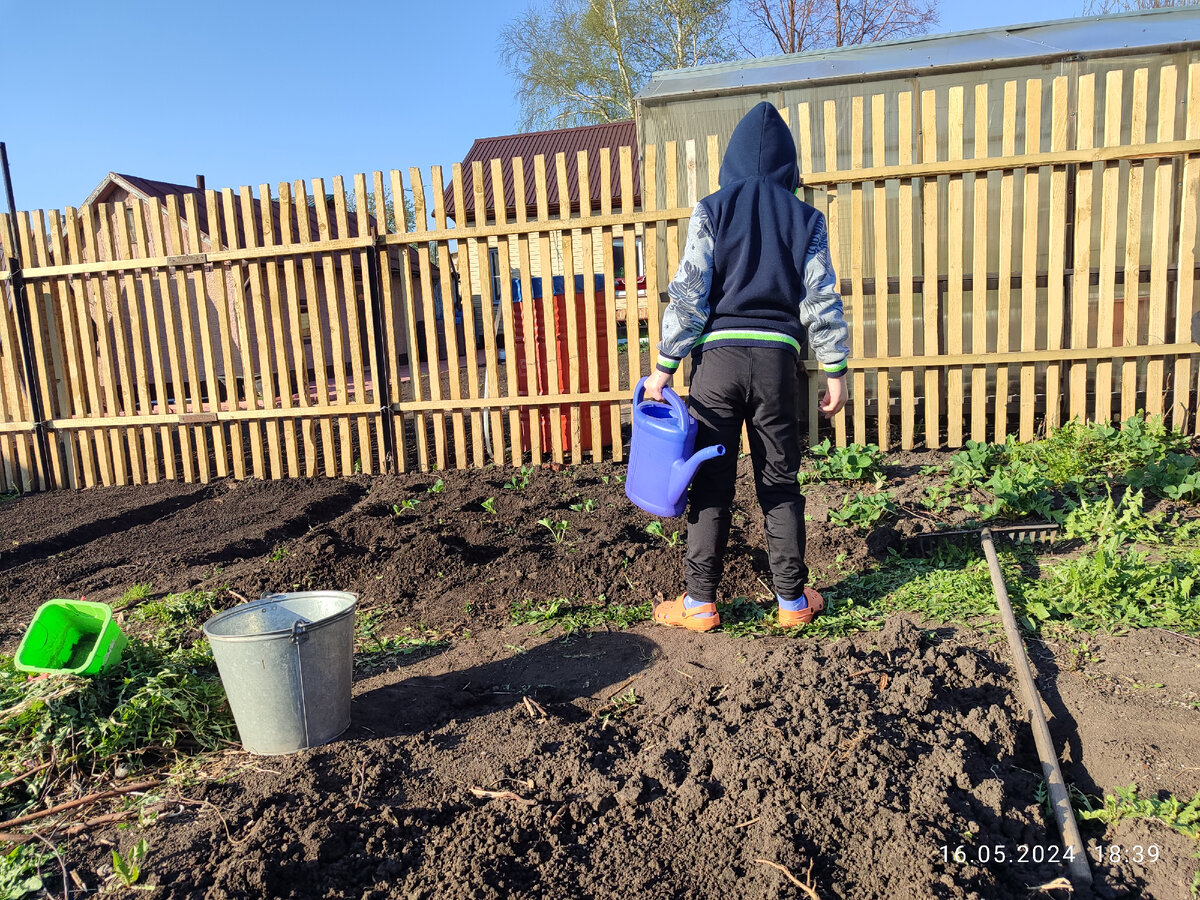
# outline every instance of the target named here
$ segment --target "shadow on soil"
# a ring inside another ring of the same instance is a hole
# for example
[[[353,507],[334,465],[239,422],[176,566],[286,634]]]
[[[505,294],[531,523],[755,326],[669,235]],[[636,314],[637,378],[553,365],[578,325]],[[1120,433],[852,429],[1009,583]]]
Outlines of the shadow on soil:
[[[658,645],[647,638],[623,632],[591,633],[572,640],[551,640],[525,652],[485,664],[442,674],[416,676],[364,692],[353,700],[351,726],[344,739],[380,738],[424,732],[522,704],[525,696],[545,706],[557,706],[556,715],[568,720],[586,715],[570,705],[581,698],[599,694],[649,667],[659,655]]]

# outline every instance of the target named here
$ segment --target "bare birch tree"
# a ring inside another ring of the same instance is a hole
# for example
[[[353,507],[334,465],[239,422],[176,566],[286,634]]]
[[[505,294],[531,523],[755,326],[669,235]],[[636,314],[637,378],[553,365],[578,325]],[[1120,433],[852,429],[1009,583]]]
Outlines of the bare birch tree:
[[[1200,0],[1090,0],[1084,5],[1083,15],[1100,15],[1120,12],[1192,6],[1197,5]]]
[[[928,32],[938,21],[938,0],[745,0],[745,22],[741,39],[742,47],[751,52],[764,50],[791,53],[828,47],[839,47],[914,36]]]
[[[516,81],[523,128],[569,127],[633,118],[633,97],[654,71],[686,67],[730,59],[732,42],[727,30],[729,0],[548,0],[531,6],[502,30],[498,46],[499,55]]]

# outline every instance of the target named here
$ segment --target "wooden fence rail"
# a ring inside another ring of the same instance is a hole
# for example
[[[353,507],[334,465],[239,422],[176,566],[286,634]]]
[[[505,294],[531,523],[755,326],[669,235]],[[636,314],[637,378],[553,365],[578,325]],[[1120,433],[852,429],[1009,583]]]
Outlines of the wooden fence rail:
[[[391,172],[239,189],[0,216],[0,491],[236,477],[272,478],[621,459],[631,385],[651,368],[667,284],[678,265],[688,218],[697,198],[715,189],[722,141],[710,137],[642,149],[640,205],[634,198],[634,147],[602,151],[598,167],[585,154],[474,164],[467,179],[460,166]],[[851,331],[851,404],[829,427],[809,416],[809,435],[903,447],[958,447],[966,440],[1028,439],[1073,417],[1111,421],[1144,410],[1196,431],[1200,322],[1197,211],[1200,201],[1200,63],[1008,82],[999,97],[971,81],[923,92],[863,96],[782,110],[797,140],[806,200],[825,213]],[[631,248],[643,241],[646,292],[616,291],[615,247]],[[501,193],[506,164],[517,194],[537,201],[511,207]],[[814,361],[808,361],[810,407],[821,389]]]

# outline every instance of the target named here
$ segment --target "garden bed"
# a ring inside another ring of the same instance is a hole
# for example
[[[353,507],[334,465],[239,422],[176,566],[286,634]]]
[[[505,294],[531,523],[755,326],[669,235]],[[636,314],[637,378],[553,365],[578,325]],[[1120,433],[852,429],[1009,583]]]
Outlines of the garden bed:
[[[145,746],[119,741],[133,702],[122,698],[102,752],[70,765],[62,743],[52,765],[2,790],[4,818],[115,785],[160,780],[154,787],[41,821],[77,889],[120,885],[140,839],[147,842],[135,881],[160,897],[762,897],[879,898],[1068,896],[1048,886],[1065,873],[1043,805],[1040,771],[977,550],[955,551],[933,560],[891,555],[911,533],[960,526],[997,498],[1039,506],[1037,492],[965,481],[962,455],[898,453],[837,474],[816,457],[809,495],[809,563],[832,613],[800,640],[772,627],[761,519],[744,459],[725,577],[722,631],[702,636],[647,624],[651,603],[680,592],[685,520],[655,521],[625,501],[620,463],[308,481],[160,485],[21,497],[0,502],[0,653],[11,655],[38,604],[53,596],[111,602],[136,644],[129,665],[159,685],[208,671],[195,626],[214,611],[269,591],[335,588],[360,593],[352,728],[331,744],[287,757],[251,757],[238,749],[218,698],[205,713],[225,728]],[[1018,612],[1036,632],[1029,647],[1079,808],[1101,810],[1083,823],[1100,897],[1187,897],[1197,867],[1196,816],[1145,804],[1174,795],[1185,803],[1200,790],[1197,625],[1185,546],[1194,536],[1190,495],[1155,496],[1149,488],[1137,520],[1120,492],[1107,525],[1097,504],[1093,532],[1052,546],[1003,554]],[[1127,529],[1100,613],[1072,593],[1090,590],[1102,534]],[[45,888],[61,897],[60,863],[34,838],[13,859],[42,857]],[[1165,549],[1134,526],[1159,512],[1180,545]],[[0,784],[39,762],[9,745]],[[1135,783],[1119,814],[1101,815],[1102,797]],[[70,824],[125,809],[129,817],[64,834]],[[1061,517],[1062,481],[1046,486],[1053,513]],[[884,514],[865,527],[831,523],[870,516],[872,503]],[[1135,559],[1167,588],[1120,567]],[[989,451],[976,448],[976,463],[986,476]]]

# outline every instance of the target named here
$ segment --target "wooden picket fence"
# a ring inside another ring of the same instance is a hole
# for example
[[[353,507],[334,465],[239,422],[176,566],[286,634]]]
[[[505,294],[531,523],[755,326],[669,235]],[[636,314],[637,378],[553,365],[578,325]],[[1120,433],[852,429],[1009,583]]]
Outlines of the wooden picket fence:
[[[621,459],[632,384],[651,368],[665,296],[695,199],[715,189],[721,140],[711,137],[643,148],[640,205],[633,203],[632,148],[600,152],[601,198],[593,207],[586,153],[574,160],[581,207],[571,209],[567,158],[536,159],[531,173],[516,159],[512,175],[519,198],[532,178],[538,212],[506,218],[500,160],[491,161],[491,205],[481,163],[471,169],[475,221],[450,223],[442,168],[356,175],[349,194],[340,178],[241,189],[190,193],[154,202],[0,215],[3,301],[0,305],[0,491],[235,477],[276,478]],[[966,440],[1027,439],[1070,418],[1111,421],[1144,409],[1187,429],[1197,429],[1197,205],[1200,201],[1200,63],[1009,82],[999,98],[971,82],[920,92],[858,97],[782,110],[796,135],[807,200],[825,212],[851,330],[851,403],[831,424],[834,439],[894,446],[958,447]],[[645,242],[646,296],[617,298],[611,280],[614,239],[632,249],[637,233]],[[448,187],[456,210],[464,210],[464,172],[456,164]],[[461,329],[454,323],[452,258],[462,300]],[[416,216],[411,223],[397,201],[411,190]],[[488,243],[499,244],[502,272],[492,273]],[[553,177],[561,201],[551,210],[547,183]],[[810,439],[826,426],[810,414]],[[810,407],[822,385],[809,378]]]

